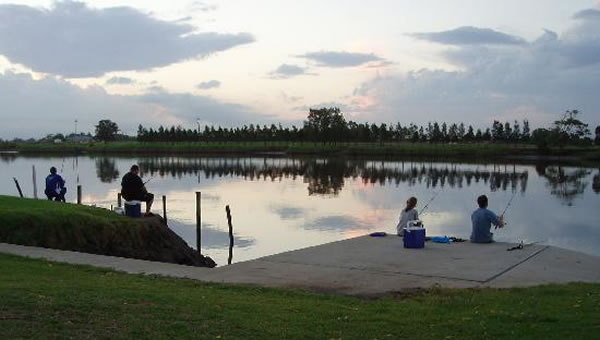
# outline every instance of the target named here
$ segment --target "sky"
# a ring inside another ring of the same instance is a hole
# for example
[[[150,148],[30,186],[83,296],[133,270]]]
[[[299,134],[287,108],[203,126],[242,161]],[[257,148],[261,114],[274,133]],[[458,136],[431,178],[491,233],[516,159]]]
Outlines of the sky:
[[[187,129],[212,124],[227,127],[255,124],[301,125],[310,108],[339,106],[347,119],[360,122],[393,123],[461,122],[487,128],[493,120],[510,121],[528,119],[533,128],[548,126],[566,110],[577,109],[593,130],[600,122],[600,16],[600,0],[564,0],[496,1],[476,0],[434,1],[283,0],[127,1],[0,1],[0,139],[40,137],[50,133],[69,133],[77,131],[91,132],[101,118],[116,121],[123,133],[134,134],[139,123],[147,127],[179,125]]]

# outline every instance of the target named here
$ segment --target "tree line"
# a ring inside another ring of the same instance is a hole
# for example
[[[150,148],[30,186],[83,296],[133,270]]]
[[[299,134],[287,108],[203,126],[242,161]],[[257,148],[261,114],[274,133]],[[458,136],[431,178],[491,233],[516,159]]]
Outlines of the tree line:
[[[339,108],[310,109],[307,119],[301,127],[294,126],[284,127],[280,124],[263,125],[257,124],[251,124],[233,128],[210,126],[206,125],[203,130],[193,129],[186,129],[180,126],[165,127],[161,126],[157,129],[138,126],[137,139],[144,142],[154,142],[158,141],[173,142],[193,141],[214,142],[224,142],[228,141],[243,142],[257,141],[264,142],[284,141],[289,142],[320,142],[326,144],[335,144],[339,142],[379,142],[379,143],[408,141],[413,142],[434,142],[438,143],[459,142],[495,141],[514,142],[528,142],[531,136],[528,120],[502,123],[498,121],[494,121],[491,127],[484,129],[476,129],[471,125],[460,123],[432,122],[423,127],[412,123],[404,125],[400,122],[393,124],[358,123],[353,121],[346,121]]]
[[[137,133],[137,140],[145,142],[311,142],[319,142],[325,144],[335,144],[339,142],[386,143],[393,142],[465,143],[479,142],[534,143],[544,146],[559,144],[592,144],[588,125],[578,120],[579,110],[569,110],[549,128],[541,128],[531,131],[528,120],[508,122],[493,121],[492,126],[482,129],[461,123],[431,122],[426,125],[419,125],[412,123],[404,124],[400,122],[393,124],[360,123],[346,120],[339,108],[332,108],[310,109],[307,118],[301,127],[294,126],[284,127],[280,124],[262,125],[252,124],[231,128],[206,125],[203,130],[195,129],[186,129],[180,126],[149,128],[139,125]],[[596,130],[596,143],[600,142],[600,126]]]

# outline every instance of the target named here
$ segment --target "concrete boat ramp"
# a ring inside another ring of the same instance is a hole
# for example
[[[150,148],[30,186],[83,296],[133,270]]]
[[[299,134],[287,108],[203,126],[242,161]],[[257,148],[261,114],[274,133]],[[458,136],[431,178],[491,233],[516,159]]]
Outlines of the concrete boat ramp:
[[[463,288],[486,287],[504,288],[556,283],[579,282],[600,282],[600,257],[588,255],[555,247],[533,244],[518,250],[506,251],[513,243],[474,244],[469,242],[442,244],[427,242],[424,249],[404,249],[401,238],[396,236],[376,237],[364,236],[283,253],[212,269],[65,251],[5,244],[0,243],[0,252],[75,264],[83,264],[113,269],[129,273],[153,274],[212,282],[251,284],[273,287],[294,288],[348,295],[377,296],[410,289],[434,287]]]

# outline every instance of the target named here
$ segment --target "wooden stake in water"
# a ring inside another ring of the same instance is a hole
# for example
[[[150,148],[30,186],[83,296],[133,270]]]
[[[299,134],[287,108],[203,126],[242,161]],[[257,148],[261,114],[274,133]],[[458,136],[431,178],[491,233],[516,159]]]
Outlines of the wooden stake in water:
[[[163,218],[165,222],[166,225],[167,221],[167,210],[166,195],[164,195],[162,196],[163,210]]]
[[[82,187],[81,185],[77,185],[77,204],[82,204]]]
[[[233,251],[234,241],[233,232],[232,219],[229,205],[226,205],[226,211],[228,223],[229,231],[229,238],[230,242],[229,247],[229,251],[228,264],[232,264]]]
[[[17,179],[14,176],[13,179],[15,183],[19,194],[22,199],[24,197],[20,186]]]
[[[33,195],[34,199],[38,199],[37,189],[36,172],[35,165],[32,165],[32,172],[33,190]]]
[[[119,205],[117,205],[120,209],[122,206],[122,195],[123,194],[119,193],[117,195],[117,204]]]
[[[201,192],[196,192],[196,242],[197,250],[200,254],[201,252]]]

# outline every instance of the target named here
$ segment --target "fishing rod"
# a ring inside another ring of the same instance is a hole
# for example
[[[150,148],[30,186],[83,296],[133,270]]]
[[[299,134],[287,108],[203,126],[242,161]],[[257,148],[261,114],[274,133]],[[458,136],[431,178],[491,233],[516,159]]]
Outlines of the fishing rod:
[[[153,175],[151,178],[144,182],[143,183],[144,185],[151,181],[154,177]]]
[[[418,215],[421,215],[428,207],[433,200],[441,193],[443,189],[441,189],[441,190],[434,194],[418,213]]]
[[[514,191],[506,206],[503,211],[500,215],[500,218],[503,218],[511,204],[515,196],[516,196],[517,190],[514,190]],[[496,225],[494,229],[496,229],[499,227],[497,226]]]
[[[517,192],[517,190],[515,190],[512,195],[505,208],[501,214],[500,216],[503,217],[508,209],[510,207],[513,200]]]

